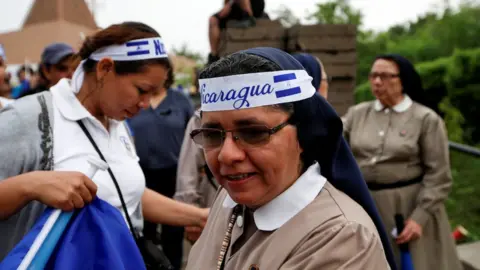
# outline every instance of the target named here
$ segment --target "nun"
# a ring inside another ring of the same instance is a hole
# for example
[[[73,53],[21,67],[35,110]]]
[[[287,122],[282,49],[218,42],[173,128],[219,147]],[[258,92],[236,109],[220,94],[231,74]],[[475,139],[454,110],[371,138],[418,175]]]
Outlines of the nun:
[[[415,270],[453,270],[462,269],[450,231],[450,227],[444,204],[452,185],[452,177],[450,169],[447,132],[443,120],[434,111],[423,105],[423,90],[420,76],[409,61],[401,56],[392,54],[378,56],[374,62],[369,75],[371,89],[376,100],[359,104],[349,109],[344,118],[344,133],[370,190],[387,231],[392,233],[390,239],[398,262],[400,262],[400,254],[398,246],[408,244]],[[395,215],[401,215],[405,220],[403,231],[397,230]]]
[[[222,269],[226,270],[255,269],[369,269],[376,270],[395,269],[393,258],[384,229],[355,161],[342,137],[342,122],[333,109],[312,85],[310,77],[299,62],[289,54],[275,48],[253,48],[230,55],[210,65],[201,72],[199,82],[201,94],[201,128],[193,130],[190,135],[194,142],[203,149],[207,165],[220,185],[205,228],[192,250],[188,260],[187,269]]]
[[[321,96],[322,95],[327,100],[328,94],[329,82],[329,78],[322,63],[319,58],[307,53],[296,53],[292,55],[297,61],[299,61],[307,72],[312,78],[312,84]]]

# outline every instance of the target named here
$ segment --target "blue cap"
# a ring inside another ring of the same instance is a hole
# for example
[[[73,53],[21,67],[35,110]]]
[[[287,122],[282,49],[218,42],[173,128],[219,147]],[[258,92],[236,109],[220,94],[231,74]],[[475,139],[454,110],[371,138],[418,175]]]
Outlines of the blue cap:
[[[43,52],[41,58],[41,63],[54,65],[59,63],[66,56],[74,54],[75,52],[72,47],[67,44],[63,43],[53,43],[46,47]]]

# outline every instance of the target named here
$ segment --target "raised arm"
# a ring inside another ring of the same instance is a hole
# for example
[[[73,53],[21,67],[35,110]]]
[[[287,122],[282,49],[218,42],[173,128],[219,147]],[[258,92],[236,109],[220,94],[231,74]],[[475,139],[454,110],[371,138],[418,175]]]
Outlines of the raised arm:
[[[144,217],[148,221],[159,224],[166,224],[174,226],[194,226],[203,228],[205,226],[209,210],[207,209],[202,209],[191,205],[176,201],[147,188],[142,197],[142,205]]]
[[[190,137],[190,132],[195,129],[200,127],[200,118],[195,114],[188,122],[180,153],[177,172],[177,184],[176,182],[177,189],[174,198],[186,203],[198,205],[201,200],[201,196],[198,189],[201,178],[199,170],[205,163],[203,151],[194,143]]]

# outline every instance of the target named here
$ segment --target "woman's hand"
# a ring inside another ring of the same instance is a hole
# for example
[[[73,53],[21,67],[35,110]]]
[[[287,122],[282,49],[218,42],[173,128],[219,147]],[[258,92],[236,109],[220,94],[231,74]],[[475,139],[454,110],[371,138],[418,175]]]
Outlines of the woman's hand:
[[[198,227],[202,229],[205,227],[208,217],[210,209],[208,208],[201,208],[199,211],[199,220],[197,226]]]
[[[97,187],[93,181],[83,174],[79,172],[47,171],[36,171],[27,174],[31,179],[29,180],[30,186],[30,193],[33,200],[39,201],[49,206],[66,211],[70,211],[76,208],[81,208],[85,206],[85,204],[90,203],[96,195]]]
[[[194,226],[188,226],[186,227],[185,228],[185,235],[188,241],[190,241],[192,244],[196,242],[200,236],[203,230],[202,228]]]
[[[397,237],[396,242],[397,244],[401,244],[406,243],[419,238],[422,236],[423,230],[421,226],[418,223],[411,219],[409,219],[405,222],[405,226],[403,230],[399,236]]]
[[[188,240],[192,243],[194,243],[200,236],[206,224],[208,217],[210,209],[208,208],[201,208],[199,211],[200,216],[199,217],[198,225],[196,226],[186,226],[185,229],[185,233],[187,240]]]

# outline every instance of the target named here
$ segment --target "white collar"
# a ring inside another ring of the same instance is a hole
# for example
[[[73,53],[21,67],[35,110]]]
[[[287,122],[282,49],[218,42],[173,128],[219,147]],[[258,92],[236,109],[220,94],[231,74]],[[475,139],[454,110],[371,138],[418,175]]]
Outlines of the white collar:
[[[394,111],[399,113],[407,111],[412,105],[414,103],[408,95],[404,95],[404,99],[401,102],[391,108],[394,110]],[[374,107],[376,111],[380,111],[384,109],[384,105],[377,99],[376,101],[375,99]]]
[[[61,114],[67,119],[72,121],[76,121],[84,119],[89,118],[95,121],[96,120],[91,114],[80,102],[76,96],[71,85],[71,79],[62,79],[55,85],[50,89],[55,103]],[[115,125],[119,123],[118,121],[110,119],[110,124]]]
[[[315,199],[322,189],[327,180],[320,174],[320,167],[318,163],[315,163],[308,168],[307,171],[298,178],[295,183],[286,190],[271,201],[259,208],[254,213],[254,220],[258,229],[264,231],[273,231],[279,228],[287,222],[302,210]],[[233,208],[238,204],[227,194],[222,206],[226,208]]]
[[[62,79],[55,85],[50,89],[55,103],[59,110],[62,115],[69,120],[74,121],[80,120],[86,118],[93,117],[90,113],[80,102],[74,93],[70,84],[70,79]]]

